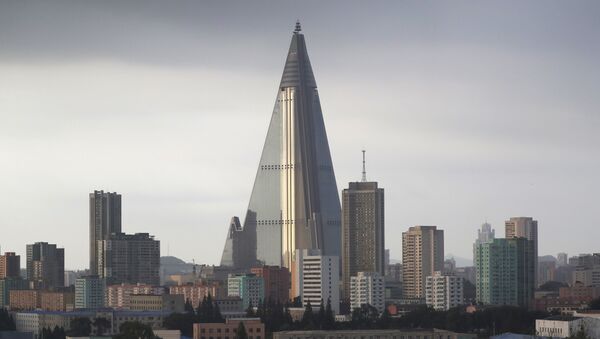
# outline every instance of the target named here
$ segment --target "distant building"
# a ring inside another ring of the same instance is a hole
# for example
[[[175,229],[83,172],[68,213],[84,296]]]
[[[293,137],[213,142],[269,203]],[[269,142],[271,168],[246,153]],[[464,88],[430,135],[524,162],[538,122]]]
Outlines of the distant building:
[[[572,274],[572,283],[580,282],[587,286],[600,287],[600,253],[596,253],[592,254],[584,254],[580,255],[574,260],[576,265],[574,270]]]
[[[10,306],[10,291],[15,290],[24,290],[29,289],[29,283],[25,280],[21,278],[7,278],[3,279],[0,279],[0,308],[4,308]]]
[[[539,286],[540,286],[547,282],[552,281],[556,281],[556,263],[553,261],[538,261],[537,272],[537,279]]]
[[[275,302],[280,302],[284,304],[290,299],[290,295],[291,279],[290,272],[286,267],[271,266],[263,265],[265,266],[255,267],[251,269],[251,273],[264,279],[265,297],[267,300],[271,300]]]
[[[557,264],[559,267],[568,265],[568,254],[562,252],[557,254]]]
[[[535,287],[539,286],[540,284],[537,277],[538,269],[538,221],[530,217],[513,217],[506,221],[505,222],[505,237],[506,239],[523,237],[533,242],[533,250],[531,255],[534,266],[534,277]]]
[[[162,287],[140,284],[121,284],[117,285],[111,285],[106,287],[106,306],[117,309],[128,309],[130,302],[130,297],[133,295],[161,295],[165,293],[165,289]]]
[[[322,301],[326,305],[328,299],[335,314],[339,313],[339,258],[335,256],[322,255],[320,250],[310,250],[304,249],[296,251],[296,261],[298,264],[297,272],[295,276],[298,280],[298,286],[300,286],[302,303],[305,306],[310,303],[313,308],[317,309]]]
[[[498,305],[509,305],[529,307],[533,301],[535,285],[533,251],[533,242],[524,238],[515,238],[503,239],[496,238],[492,243],[483,243],[477,246],[475,259],[476,267],[476,285],[477,301],[485,304]]]
[[[425,298],[425,291],[426,277],[433,274],[436,271],[442,271],[444,266],[444,233],[435,226],[415,226],[409,228],[408,232],[403,232],[402,246],[403,250],[403,293],[405,298]]]
[[[105,280],[97,276],[86,276],[77,279],[75,285],[75,309],[97,309],[105,306]]]
[[[194,308],[197,308],[202,300],[210,295],[214,298],[220,298],[224,296],[219,293],[220,287],[218,283],[201,283],[193,285],[171,286],[169,288],[169,294],[182,294],[184,297],[184,301],[190,301]]]
[[[223,298],[214,299],[214,301],[219,307],[219,309],[222,315],[233,314],[245,313],[246,310],[243,307],[243,303],[241,298],[237,297],[225,297]]]
[[[41,303],[41,296],[39,290],[10,290],[10,309],[20,311],[34,310],[39,308]]]
[[[426,282],[426,304],[431,307],[437,310],[441,310],[445,311],[464,304],[463,279],[453,275],[446,275],[441,272],[437,271],[432,275],[427,277]]]
[[[239,297],[242,301],[244,309],[248,308],[251,305],[255,307],[259,305],[260,302],[264,300],[265,296],[264,279],[254,274],[237,274],[235,275],[231,274],[228,279],[228,287],[227,292],[229,297]]]
[[[167,311],[175,313],[184,313],[184,299],[182,295],[174,294],[175,295],[165,294],[160,295],[146,294],[134,294],[129,297],[129,302],[128,309],[134,311]]]
[[[89,267],[91,275],[102,275],[101,270],[98,270],[100,257],[98,259],[99,250],[98,245],[100,241],[109,239],[112,234],[118,234],[122,232],[121,207],[121,194],[101,191],[95,191],[89,194],[89,219],[90,223],[89,228],[90,242],[89,246],[90,252],[90,265]]]
[[[455,272],[456,276],[462,278],[467,281],[471,282],[474,286],[476,282],[476,271],[475,266],[467,266],[465,267],[460,267],[456,268]]]
[[[240,318],[236,319],[226,319],[226,323],[195,323],[193,326],[193,339],[225,338],[230,338],[232,339],[236,337],[236,332],[240,322],[242,322],[246,331],[248,338],[259,339],[265,339],[266,337],[265,327],[259,318]]]
[[[16,278],[20,277],[20,256],[15,254],[14,252],[7,252],[3,255],[0,255],[0,279],[9,278]]]
[[[371,305],[377,309],[379,313],[383,313],[385,306],[385,286],[384,277],[376,272],[358,272],[356,275],[351,277],[350,286],[350,298],[351,310],[358,308],[365,304]]]
[[[26,249],[27,253],[27,260],[26,264],[27,270],[27,278],[37,289],[47,289],[64,287],[64,248],[59,248],[54,244],[50,244],[46,242],[38,242],[34,244],[27,245]]]
[[[391,281],[402,282],[403,277],[402,276],[402,263],[396,263],[394,264],[390,264],[386,267],[386,271],[385,275],[386,281]]]
[[[302,338],[321,339],[331,339],[329,338],[344,339],[373,338],[383,339],[422,338],[427,338],[436,339],[440,338],[447,339],[476,339],[478,335],[472,334],[466,334],[453,332],[445,330],[433,329],[424,329],[402,330],[395,329],[379,330],[367,329],[369,330],[340,330],[326,331],[322,330],[306,331],[285,331],[273,333],[273,339],[298,339]],[[193,339],[201,339],[195,337]]]
[[[121,233],[119,234],[114,234],[107,240],[99,240],[98,249],[98,268],[99,276],[106,279],[107,283],[112,284],[120,284],[122,283],[133,284],[139,283],[153,285],[160,285],[160,241],[156,240],[147,233],[126,234]]]
[[[381,276],[385,276],[385,251],[384,192],[384,188],[379,188],[377,182],[367,182],[365,177],[363,182],[350,182],[348,188],[343,190],[342,195],[342,250],[341,254],[342,270],[342,298],[346,300],[350,298],[350,285],[351,277],[356,275],[360,272],[376,272]]]

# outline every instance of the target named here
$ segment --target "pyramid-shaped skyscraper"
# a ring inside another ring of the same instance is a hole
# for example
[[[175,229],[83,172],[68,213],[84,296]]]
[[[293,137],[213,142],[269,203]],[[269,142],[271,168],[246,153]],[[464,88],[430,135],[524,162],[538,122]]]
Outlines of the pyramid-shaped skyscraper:
[[[246,268],[259,263],[293,268],[295,249],[320,249],[323,254],[340,256],[340,237],[341,211],[339,197],[317,88],[307,52],[305,40],[298,22],[293,34],[263,150],[243,227],[237,217],[232,217],[220,265]]]

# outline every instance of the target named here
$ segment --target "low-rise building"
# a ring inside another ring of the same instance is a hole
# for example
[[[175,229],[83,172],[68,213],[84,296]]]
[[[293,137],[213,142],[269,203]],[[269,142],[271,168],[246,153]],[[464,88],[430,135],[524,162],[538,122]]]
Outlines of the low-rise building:
[[[210,295],[214,298],[218,298],[221,297],[218,292],[220,288],[218,283],[199,283],[201,284],[192,285],[170,286],[169,289],[169,294],[182,294],[184,297],[184,301],[190,301],[190,302],[194,308],[198,307],[201,301],[206,297]]]
[[[473,334],[468,334],[458,333],[444,330],[432,329],[430,330],[346,330],[324,331],[320,330],[310,331],[285,331],[273,333],[273,339],[328,339],[332,338],[339,339],[363,339],[367,338],[390,339],[415,339],[419,338],[438,339],[474,339],[478,337]]]
[[[246,331],[248,338],[259,339],[264,339],[266,335],[264,325],[259,318],[238,318],[236,319],[227,319],[225,323],[195,323],[193,326],[193,339],[208,339],[212,338],[215,339],[219,338],[223,339],[227,338],[234,339],[235,335],[240,322],[242,322]]]
[[[44,291],[41,293],[40,302],[41,302],[40,307],[41,310],[52,311],[69,311],[74,309],[75,295],[74,291]]]
[[[4,279],[0,279],[0,308],[4,308],[10,306],[10,290],[24,290],[29,288],[28,281],[21,278],[6,278]]]
[[[383,313],[385,309],[385,287],[384,278],[378,272],[358,272],[357,275],[350,278],[350,294],[351,310],[358,308],[365,304],[371,305],[377,309],[379,313]]]
[[[131,295],[130,298],[128,308],[133,311],[168,311],[174,313],[182,313],[184,310],[184,300],[183,295],[177,295],[179,294],[171,295],[170,294],[154,295],[150,294],[146,295],[139,294],[137,295]]]
[[[117,309],[126,309],[130,303],[130,297],[133,295],[160,295],[165,294],[165,288],[161,287],[144,284],[120,284],[116,285],[111,285],[106,287],[106,306]]]
[[[594,318],[584,318],[563,315],[559,316],[555,316],[544,319],[536,319],[536,335],[543,337],[556,338],[566,338],[575,335],[582,329],[589,338],[600,338],[600,319]]]
[[[36,290],[12,290],[9,292],[10,296],[10,301],[9,306],[11,310],[19,311],[34,310],[40,308],[41,300],[41,295],[40,291]]]

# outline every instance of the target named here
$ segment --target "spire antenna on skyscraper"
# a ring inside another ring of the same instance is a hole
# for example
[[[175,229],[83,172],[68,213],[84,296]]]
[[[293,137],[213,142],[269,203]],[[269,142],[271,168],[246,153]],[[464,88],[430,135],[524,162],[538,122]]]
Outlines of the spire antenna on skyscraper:
[[[296,23],[294,33],[299,33],[301,30],[301,25],[299,20],[297,20]]]
[[[362,170],[362,182],[367,182],[366,173],[366,167],[365,156],[366,150],[362,150],[362,156],[363,158],[362,163],[363,167]]]

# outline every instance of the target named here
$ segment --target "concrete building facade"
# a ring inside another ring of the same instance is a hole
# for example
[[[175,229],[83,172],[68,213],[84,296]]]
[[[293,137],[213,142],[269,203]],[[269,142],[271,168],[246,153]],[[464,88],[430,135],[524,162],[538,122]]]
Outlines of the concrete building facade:
[[[143,284],[121,284],[117,285],[110,285],[106,287],[106,306],[117,309],[127,309],[129,304],[131,296],[140,294],[145,295],[161,295],[165,293],[165,288],[158,286],[154,286]]]
[[[238,318],[236,319],[226,319],[226,323],[195,323],[193,326],[193,339],[208,339],[212,338],[214,339],[221,338],[223,339],[228,338],[232,339],[236,338],[236,332],[240,322],[242,322],[246,331],[248,338],[259,339],[264,339],[266,336],[264,324],[261,322],[260,318]]]
[[[538,221],[530,217],[513,217],[506,221],[505,222],[505,238],[509,239],[512,238],[525,238],[532,241],[533,249],[531,255],[534,265],[534,275],[535,287],[539,286],[540,284],[538,277]]]
[[[160,284],[160,241],[156,240],[147,233],[128,234],[121,233],[114,234],[107,240],[98,240],[98,268],[99,276],[105,279],[108,284],[134,284],[141,283],[155,286]]]
[[[286,267],[271,266],[266,265],[258,267],[253,267],[250,272],[264,279],[265,297],[267,300],[271,300],[285,304],[290,299],[291,277],[290,271]]]
[[[0,279],[9,278],[16,278],[20,277],[20,256],[15,254],[14,252],[5,252],[5,254],[0,256]]]
[[[265,296],[264,279],[254,274],[233,274],[228,277],[228,284],[227,293],[228,297],[237,297],[242,299],[242,304],[245,310],[251,305],[254,307],[258,306],[261,301],[265,300]]]
[[[425,291],[426,277],[434,274],[435,271],[442,271],[444,266],[444,232],[435,226],[415,226],[409,228],[408,232],[403,232],[402,247],[403,251],[402,255],[403,259],[403,294],[405,298],[420,299],[425,299]]]
[[[98,241],[104,240],[108,240],[112,234],[117,234],[122,232],[121,206],[121,195],[116,193],[105,192],[101,190],[89,194],[89,247],[90,253],[89,257],[90,263],[89,267],[91,275],[100,275],[102,271],[98,271],[99,261],[98,255],[99,251],[98,246]]]
[[[475,259],[476,269],[476,287],[477,301],[489,305],[510,305],[526,307],[531,307],[534,298],[535,280],[533,256],[533,241],[523,238],[512,238],[506,239],[498,238],[490,243],[483,243],[477,246]]]
[[[426,284],[426,304],[431,307],[437,310],[446,311],[450,309],[464,304],[463,279],[453,275],[444,274],[437,270],[433,275],[427,277]]]
[[[201,301],[206,297],[211,296],[216,299],[226,296],[219,293],[220,287],[219,283],[200,283],[193,285],[169,286],[169,294],[182,294],[184,297],[184,301],[189,301],[195,308],[199,306]]]

